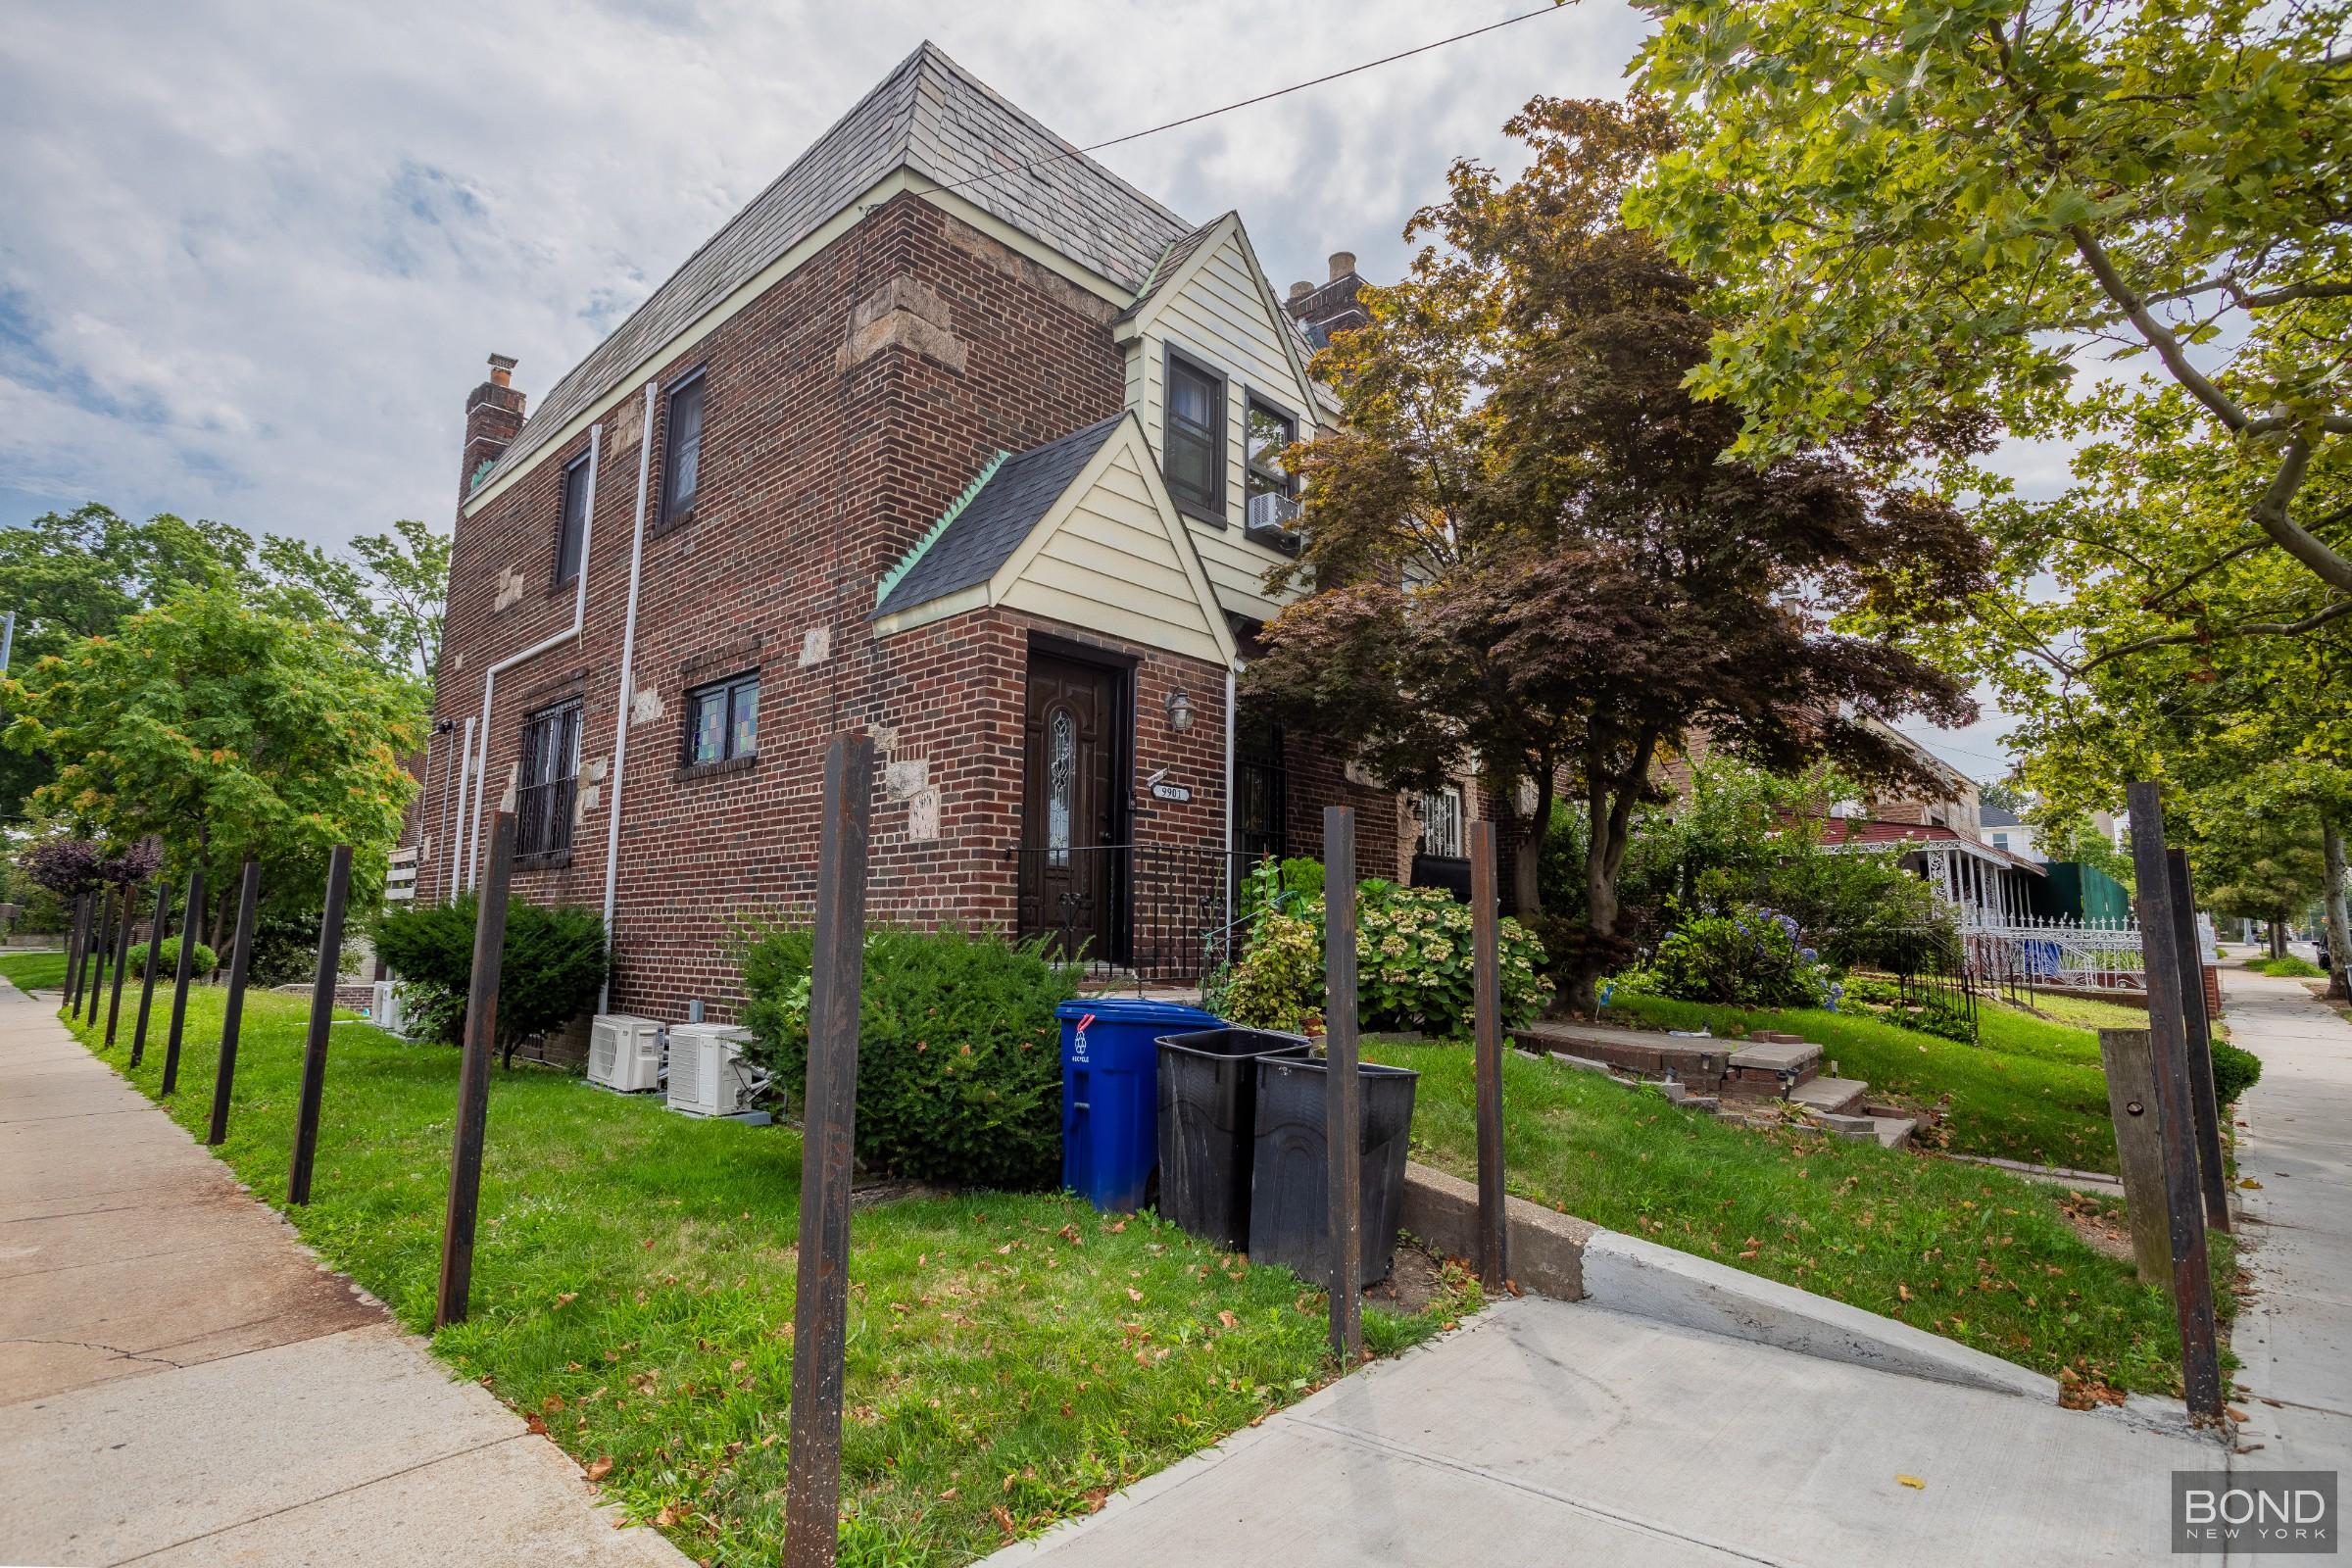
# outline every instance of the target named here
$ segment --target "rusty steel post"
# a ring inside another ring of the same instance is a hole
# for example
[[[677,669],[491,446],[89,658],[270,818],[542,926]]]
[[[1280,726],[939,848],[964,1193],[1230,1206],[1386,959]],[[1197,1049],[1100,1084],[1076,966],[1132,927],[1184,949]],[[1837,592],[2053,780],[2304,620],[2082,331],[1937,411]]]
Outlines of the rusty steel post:
[[[1362,1265],[1362,1090],[1358,1056],[1355,828],[1352,808],[1334,806],[1324,810],[1324,844],[1326,858],[1326,1079],[1327,1191],[1331,1244],[1330,1337],[1332,1350],[1344,1368],[1353,1367],[1361,1352],[1360,1299]]]
[[[116,936],[104,1046],[109,1051],[116,1043],[132,918],[135,908],[135,893],[132,884],[125,883],[122,890],[119,928]]]
[[[128,1063],[135,1068],[142,1062],[155,988],[156,972],[160,957],[160,948],[169,914],[170,887],[169,881],[159,877],[156,887],[154,911],[150,924],[137,1016],[134,1021],[132,1044]]]
[[[192,869],[179,929],[173,999],[159,1093],[166,1097],[175,1092],[183,1036],[188,990],[190,985],[193,956],[198,940],[198,925],[204,908],[205,889],[202,864]]]
[[[467,1316],[489,1091],[490,1060],[495,1047],[496,1016],[508,912],[508,894],[515,826],[512,788],[496,812],[477,898],[477,920],[471,969],[435,1320],[435,1328],[465,1321]]]
[[[2184,850],[2167,848],[2168,878],[2181,972],[2180,988],[2188,1078],[2207,1226],[2225,1233],[2231,1231],[2227,1174],[2224,1163],[2220,1105],[2212,1067],[2211,1025],[2204,993],[2202,956],[2198,948],[2191,879]]]
[[[1473,948],[1478,1204],[1478,1261],[1482,1285],[1489,1291],[1500,1290],[1507,1276],[1507,1204],[1504,1180],[1502,1087],[1502,1015],[1495,845],[1493,822],[1483,819],[1470,824],[1471,885]]]
[[[243,1002],[250,968],[261,870],[258,859],[247,858],[243,864],[238,914],[236,922],[232,962],[224,1011],[207,1144],[217,1147],[225,1141],[241,1027]]]
[[[352,856],[349,846],[336,846],[331,853],[319,940],[320,944],[308,1029],[289,1181],[289,1202],[303,1205],[309,1201],[322,1101],[327,1053],[338,977]]]

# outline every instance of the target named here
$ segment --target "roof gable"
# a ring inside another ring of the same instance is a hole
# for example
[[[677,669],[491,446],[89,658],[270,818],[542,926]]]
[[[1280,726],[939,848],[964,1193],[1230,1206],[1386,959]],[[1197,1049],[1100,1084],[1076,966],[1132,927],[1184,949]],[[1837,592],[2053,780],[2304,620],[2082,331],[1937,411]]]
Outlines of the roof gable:
[[[1176,513],[1137,416],[1131,411],[1016,457],[994,459],[934,530],[885,581],[874,616],[882,636],[990,605],[1003,605],[1150,646],[1228,664],[1236,656],[1232,634],[1187,525]]]
[[[925,41],[799,157],[762,192],[706,241],[610,335],[556,384],[474,492],[478,494],[530,463],[534,455],[665,346],[897,170],[907,169],[1125,290],[1143,286],[1156,262],[1192,225],[1084,155]]]
[[[1165,310],[1200,277],[1220,254],[1228,254],[1248,279],[1264,326],[1278,345],[1296,385],[1290,390],[1303,406],[1316,409],[1318,416],[1337,411],[1330,393],[1312,378],[1306,368],[1310,351],[1295,319],[1281,307],[1237,212],[1230,212],[1174,241],[1152,270],[1135,302],[1114,320],[1114,332],[1125,342],[1148,333]]]

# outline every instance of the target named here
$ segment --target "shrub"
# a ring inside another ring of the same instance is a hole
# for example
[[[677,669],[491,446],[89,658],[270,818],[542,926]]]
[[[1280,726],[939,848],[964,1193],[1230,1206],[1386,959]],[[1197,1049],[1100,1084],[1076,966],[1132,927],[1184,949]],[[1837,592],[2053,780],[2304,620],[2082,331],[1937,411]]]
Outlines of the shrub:
[[[1358,1022],[1367,1029],[1416,1029],[1442,1037],[1461,1033],[1470,1026],[1474,992],[1471,910],[1440,889],[1407,889],[1369,879],[1357,888]],[[1297,1032],[1323,1009],[1323,907],[1314,903],[1296,914],[1260,919],[1248,951],[1217,998],[1218,1011],[1239,1024]],[[1544,957],[1542,946],[1514,919],[1500,921],[1503,1027],[1519,1027],[1540,1012],[1550,985],[1536,972]]]
[[[1060,1055],[1054,1007],[1075,996],[1074,977],[1047,960],[1042,941],[1014,944],[989,934],[877,929],[866,935],[861,992],[856,1152],[865,1164],[919,1180],[1012,1189],[1051,1189],[1060,1173]],[[807,929],[778,928],[752,935],[741,952],[741,971],[748,998],[743,1019],[756,1036],[750,1054],[774,1070],[798,1100],[806,1091],[811,934]]]
[[[315,980],[322,910],[300,912],[266,909],[258,910],[248,975],[252,984],[263,989]]]
[[[1275,914],[1257,920],[1247,954],[1208,1004],[1218,1015],[1243,1026],[1296,1033],[1305,1032],[1310,1019],[1318,1018],[1324,1003],[1322,934],[1319,918]]]
[[[2327,971],[2311,962],[2293,955],[2248,960],[2247,968],[2275,977],[2299,978],[2327,978]]]
[[[1817,1005],[1824,998],[1824,976],[1808,952],[1797,947],[1795,921],[1767,909],[1745,908],[1729,913],[1689,916],[1661,943],[1652,963],[1665,996],[1678,1000],[1722,1004],[1777,1007]]]
[[[164,940],[158,952],[158,977],[175,976],[179,951],[179,938],[175,935]],[[192,975],[203,976],[218,967],[219,960],[215,950],[201,942],[196,942],[193,953]],[[147,943],[134,944],[126,953],[124,975],[143,975],[147,957]]]
[[[2215,1040],[2209,1048],[2218,1102],[2224,1105],[2233,1104],[2243,1092],[2258,1082],[2262,1072],[2262,1060],[2251,1053],[2229,1043]]]
[[[1238,889],[1236,918],[1253,930],[1261,918],[1270,913],[1295,912],[1309,903],[1319,903],[1324,892],[1325,872],[1321,861],[1306,858],[1294,857],[1278,860],[1269,856],[1252,866]]]
[[[519,1041],[564,1025],[593,1001],[606,976],[607,957],[602,917],[592,909],[545,906],[510,899],[497,1009],[497,1040],[507,1062]],[[476,909],[475,894],[468,892],[451,902],[390,910],[379,919],[376,952],[402,979],[442,998],[438,1005],[418,1005],[416,1017],[432,1022],[433,1033],[413,1025],[412,1035],[455,1044],[462,1039],[470,979]]]

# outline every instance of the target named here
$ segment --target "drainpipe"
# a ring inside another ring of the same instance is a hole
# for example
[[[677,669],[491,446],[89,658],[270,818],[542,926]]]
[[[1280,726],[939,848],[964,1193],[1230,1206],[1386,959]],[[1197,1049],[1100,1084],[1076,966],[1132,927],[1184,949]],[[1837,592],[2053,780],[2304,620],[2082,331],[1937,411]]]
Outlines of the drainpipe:
[[[466,715],[461,747],[454,769],[445,781],[444,819],[444,859],[447,868],[443,876],[443,898],[450,901],[462,888],[465,820],[462,811],[466,784],[471,772],[471,758],[477,721],[474,715]]]
[[[584,612],[592,554],[591,550],[602,429],[601,423],[592,425],[587,477],[588,492],[573,615],[568,626],[524,650],[497,662],[485,674],[470,801],[464,823],[470,839],[466,863],[466,886],[477,886],[482,834],[479,820],[486,782],[486,757],[490,736],[490,719],[496,676],[580,635],[584,622]]]
[[[612,986],[610,974],[616,902],[617,857],[620,839],[623,770],[633,691],[633,649],[638,611],[644,526],[647,511],[651,441],[657,385],[650,379],[646,385],[639,446],[640,458],[625,605],[615,734],[611,776],[603,916],[607,956],[607,977],[600,992],[599,1012],[610,1011]]]
[[[1235,917],[1236,903],[1234,885],[1238,870],[1235,859],[1236,762],[1237,680],[1240,664],[1238,658],[1225,670],[1224,740],[1225,809],[1224,813],[1225,886],[1225,924],[1229,931]]]

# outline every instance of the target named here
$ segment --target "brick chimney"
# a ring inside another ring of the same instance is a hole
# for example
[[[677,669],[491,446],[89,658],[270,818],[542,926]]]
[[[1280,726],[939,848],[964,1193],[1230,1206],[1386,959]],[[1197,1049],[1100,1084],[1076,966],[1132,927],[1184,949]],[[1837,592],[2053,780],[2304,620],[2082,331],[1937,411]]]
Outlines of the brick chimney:
[[[524,420],[525,395],[511,385],[511,373],[517,361],[512,357],[493,353],[489,358],[489,378],[475,387],[466,400],[465,437],[461,468],[461,502],[473,491],[476,473],[500,457],[518,432]]]
[[[1365,325],[1371,318],[1357,298],[1366,281],[1357,273],[1355,253],[1338,250],[1328,257],[1329,279],[1319,286],[1302,280],[1293,284],[1283,307],[1302,326],[1310,342],[1319,347],[1326,345],[1334,332]]]

